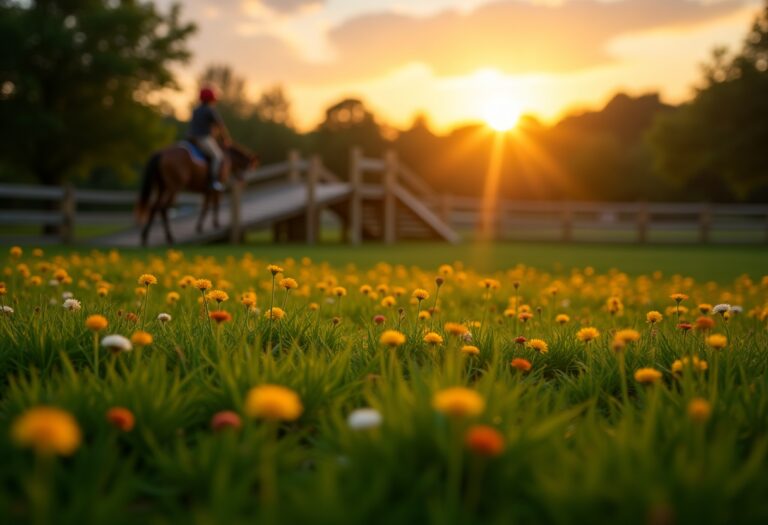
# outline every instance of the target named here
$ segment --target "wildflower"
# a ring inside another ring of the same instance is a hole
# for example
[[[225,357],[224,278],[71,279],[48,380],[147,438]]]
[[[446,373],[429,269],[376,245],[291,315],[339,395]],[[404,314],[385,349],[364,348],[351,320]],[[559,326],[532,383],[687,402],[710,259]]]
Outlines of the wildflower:
[[[170,321],[171,321],[172,318],[170,314],[166,313],[159,313],[157,317],[157,320],[162,323],[166,323]]]
[[[308,307],[312,311],[317,311],[319,308],[319,304],[315,302],[311,302]]]
[[[347,423],[350,428],[354,430],[365,430],[379,427],[381,424],[383,419],[381,414],[378,410],[371,408],[361,408],[352,411],[347,418]]]
[[[447,264],[442,264],[438,269],[438,273],[444,277],[450,277],[454,272],[453,267]]]
[[[739,305],[732,305],[728,313],[731,313],[735,315],[743,312],[743,307]]]
[[[461,337],[468,333],[468,327],[462,324],[450,322],[446,322],[444,326],[445,331],[452,336]]]
[[[558,314],[555,319],[555,321],[559,324],[563,325],[569,322],[570,321],[570,317],[568,315],[564,314]]]
[[[691,367],[696,371],[705,372],[708,368],[708,363],[705,361],[700,359],[696,356],[691,357],[693,358],[685,357],[674,361],[671,366],[671,371],[674,373],[681,373],[684,367]]]
[[[719,334],[712,334],[706,338],[706,344],[714,349],[723,349],[727,344],[727,339],[725,335]]]
[[[469,345],[463,345],[460,350],[463,354],[470,355],[479,355],[480,351],[478,347],[477,346]]]
[[[166,303],[170,305],[174,305],[180,298],[180,296],[177,292],[171,291],[173,292],[169,292],[166,296]]]
[[[102,286],[97,289],[97,294],[102,298],[107,296],[109,292],[109,288],[105,286]]]
[[[428,332],[423,339],[424,342],[431,345],[439,345],[443,343],[443,338],[438,334],[434,332]]]
[[[58,455],[67,456],[73,454],[81,444],[81,431],[74,417],[68,412],[58,408],[45,406],[38,406],[28,410],[17,418],[12,424],[11,433],[13,440],[20,446],[32,448],[40,455]]]
[[[106,416],[107,421],[115,427],[124,432],[128,432],[132,430],[135,423],[135,419],[133,414],[129,409],[121,407],[112,407],[107,411]]]
[[[649,311],[646,315],[646,322],[650,324],[655,324],[659,322],[663,319],[663,317],[661,313],[657,311]]]
[[[515,308],[506,308],[503,313],[504,316],[508,318],[511,318],[515,316],[516,315],[516,311]]]
[[[221,290],[212,290],[206,294],[206,298],[210,301],[216,301],[218,305],[228,300],[229,298],[228,294]]]
[[[278,307],[272,307],[265,312],[265,318],[272,320],[280,320],[285,317],[286,313],[282,308]]]
[[[186,275],[180,279],[178,284],[181,288],[185,288],[189,286],[194,286],[197,279],[194,277],[190,275]]]
[[[280,273],[283,273],[284,269],[277,265],[271,264],[267,266],[267,271],[268,271],[274,276],[275,276]]]
[[[579,330],[576,335],[577,339],[583,342],[589,343],[591,341],[599,337],[600,333],[596,328],[592,327],[586,327]]]
[[[157,279],[154,275],[150,274],[144,274],[140,276],[138,280],[138,284],[146,286],[157,284]]]
[[[701,313],[705,315],[711,312],[713,308],[711,304],[706,303],[702,303],[698,305],[698,308]]]
[[[151,334],[147,332],[139,330],[135,332],[131,337],[131,344],[138,346],[148,346],[153,343],[153,338]]]
[[[23,252],[21,247],[17,246],[14,246],[10,248],[9,252],[11,256],[12,257],[17,258],[21,257],[21,256]]]
[[[396,304],[396,300],[393,296],[389,295],[382,299],[381,303],[380,303],[382,307],[389,308]]]
[[[526,343],[527,341],[527,339],[523,336],[519,336],[514,339],[514,343],[522,345]]]
[[[298,284],[296,280],[292,278],[284,278],[279,281],[279,286],[280,286],[286,290],[289,290],[298,288]]]
[[[426,300],[429,296],[429,292],[427,290],[421,289],[417,289],[412,292],[412,297],[420,301]]]
[[[246,395],[245,404],[244,408],[246,413],[249,417],[276,421],[280,420],[285,421],[292,421],[298,419],[303,411],[303,407],[299,397],[293,390],[279,385],[266,384],[252,388]]]
[[[635,372],[634,376],[635,380],[640,383],[647,384],[655,383],[659,381],[662,377],[662,373],[654,368],[640,368]]]
[[[731,308],[732,307],[728,304],[722,303],[723,304],[718,304],[713,307],[712,310],[713,313],[722,315],[728,312]]]
[[[682,322],[677,324],[677,328],[683,331],[683,332],[687,332],[693,328],[693,324],[686,322]]]
[[[689,298],[686,294],[680,293],[674,293],[669,297],[679,304],[681,302],[688,299]]]
[[[65,300],[62,306],[65,309],[73,312],[80,311],[82,307],[80,301],[70,298]]]
[[[6,305],[2,305],[2,307],[0,307],[0,311],[5,315],[10,316],[14,313],[14,309],[11,307]]]
[[[86,327],[90,330],[96,332],[100,331],[104,329],[108,326],[108,321],[105,317],[101,315],[96,314],[90,316],[86,318],[85,323]]]
[[[108,349],[115,353],[122,352],[130,352],[133,348],[133,346],[129,340],[121,335],[114,334],[107,336],[101,340],[101,346]]]
[[[210,280],[206,279],[196,279],[194,282],[194,287],[203,292],[211,288],[212,284]]]
[[[228,428],[231,429],[236,430],[240,429],[242,425],[242,421],[239,415],[232,411],[220,411],[213,415],[210,424],[211,427],[214,432],[218,432]]]
[[[332,293],[338,297],[343,297],[347,295],[347,292],[346,288],[339,286],[333,288]]]
[[[614,315],[623,311],[624,307],[622,302],[619,297],[614,296],[607,299],[606,304],[607,309],[610,314]]]
[[[496,290],[500,287],[500,283],[497,279],[485,278],[479,282],[479,286],[486,288],[488,290]]]
[[[366,284],[367,285],[363,285],[359,288],[359,292],[364,295],[368,295],[372,292],[372,288],[371,286]]]
[[[470,451],[477,455],[487,457],[494,457],[500,455],[504,449],[504,439],[500,432],[492,427],[484,425],[475,425],[468,430],[465,439],[465,444]]]
[[[534,350],[538,352],[543,354],[548,352],[548,344],[544,340],[540,339],[531,339],[527,341],[527,345]]]
[[[702,317],[695,319],[695,328],[700,331],[704,331],[709,330],[715,326],[715,322],[712,318],[708,317]]]
[[[693,399],[688,403],[687,411],[689,418],[696,423],[704,423],[710,418],[712,409],[711,404],[705,399],[698,397]]]
[[[431,316],[430,312],[426,310],[421,310],[418,315],[418,319],[422,321],[428,320],[432,317]]]
[[[453,387],[439,391],[433,396],[432,405],[437,411],[449,416],[458,417],[471,417],[479,415],[484,411],[485,405],[485,401],[476,391],[463,387]]]
[[[522,313],[518,314],[518,318],[521,322],[525,323],[529,319],[533,318],[533,314],[529,312],[520,312]]]
[[[209,318],[214,321],[218,324],[231,321],[232,317],[227,311],[223,310],[218,310],[209,313]]]
[[[631,329],[625,329],[615,332],[614,339],[622,342],[625,344],[631,342],[637,342],[640,338],[640,334],[637,330]]]
[[[516,358],[511,361],[511,366],[519,371],[524,373],[529,372],[532,368],[532,364],[527,359],[521,358]]]
[[[386,320],[385,316],[381,315],[375,315],[373,318],[373,320],[374,324],[379,325],[383,324]]]
[[[381,334],[380,339],[380,344],[391,347],[396,347],[404,344],[406,340],[406,336],[400,332],[396,330],[386,330]]]

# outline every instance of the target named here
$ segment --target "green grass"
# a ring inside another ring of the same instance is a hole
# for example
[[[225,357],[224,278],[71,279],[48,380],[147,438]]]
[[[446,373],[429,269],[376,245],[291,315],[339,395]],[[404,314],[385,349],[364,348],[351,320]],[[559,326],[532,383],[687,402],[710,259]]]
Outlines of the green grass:
[[[381,244],[368,244],[358,247],[336,244],[328,244],[315,246],[270,244],[262,243],[240,246],[219,245],[207,246],[184,246],[177,248],[190,255],[209,255],[220,258],[230,256],[239,257],[247,253],[261,259],[272,260],[306,256],[317,262],[327,262],[339,268],[353,263],[359,268],[369,268],[381,261],[425,268],[435,268],[440,264],[460,261],[479,271],[493,272],[523,264],[550,272],[566,272],[573,268],[583,268],[590,266],[602,273],[615,268],[633,275],[648,274],[658,270],[667,275],[680,274],[704,281],[729,282],[743,273],[757,279],[768,272],[768,249],[762,246],[648,245],[602,244],[579,244],[519,242],[485,244],[481,243],[456,244],[415,242],[388,246]],[[69,254],[72,249],[57,247],[47,247],[48,253]],[[146,252],[138,248],[123,250],[128,255],[140,256]],[[152,249],[148,253],[163,254],[166,249]]]
[[[575,524],[604,522],[641,525],[673,521],[682,524],[767,523],[768,511],[768,282],[760,279],[762,251],[740,248],[652,248],[514,243],[479,246],[414,245],[310,248],[292,246],[198,247],[179,253],[128,251],[113,255],[51,247],[44,258],[4,259],[6,293],[0,299],[14,314],[0,316],[0,516],[11,523],[360,523],[479,524],[534,523]],[[41,433],[21,440],[11,434],[21,417],[44,404],[70,413],[83,436],[78,448],[67,456],[36,454],[34,444],[55,434]],[[272,422],[253,410],[248,393],[264,384],[279,384],[295,392],[304,408],[298,418]],[[707,332],[678,330],[677,321],[699,318],[698,304],[726,302],[743,306],[743,312],[728,319],[713,315],[714,331],[727,336],[727,347],[719,350],[707,345]],[[216,326],[206,317],[197,289],[179,284],[186,274],[209,279],[231,297],[219,307],[233,315],[231,321]],[[436,394],[456,385],[470,390],[484,402],[470,414],[452,416],[435,404]],[[286,318],[274,323],[263,316],[273,301],[268,262],[276,262],[300,285],[289,294],[278,287],[273,303],[286,309]],[[129,336],[142,328],[153,335],[152,345],[117,355],[95,344],[108,333]],[[485,455],[465,443],[470,429],[489,426],[504,443],[497,455]],[[383,416],[380,427],[354,430],[346,421],[351,411],[370,406]],[[120,406],[134,413],[136,426],[126,433],[107,422],[106,412]],[[460,351],[466,341],[448,333],[445,322],[465,323],[479,354],[471,356]],[[211,418],[226,409],[243,419],[240,430],[212,431]],[[89,314],[105,315],[110,326],[95,339],[84,323]],[[617,329],[636,329],[638,338],[617,354],[613,341]],[[384,329],[402,331],[407,342],[394,350],[379,343]],[[707,362],[707,369],[674,371],[676,361],[694,355]],[[633,374],[649,366],[661,373],[657,384],[640,384]],[[463,260],[450,268],[438,296],[435,279],[438,263]],[[712,410],[708,417],[692,418],[688,405],[698,397]],[[241,292],[255,291],[260,312],[248,311],[239,301]],[[515,340],[520,335],[545,341],[549,351],[541,353]],[[587,344],[576,338],[580,327],[596,326],[601,336]],[[72,292],[83,304],[78,312],[62,309],[63,292]],[[145,297],[136,279],[147,272],[158,276]],[[49,285],[56,268],[66,270],[72,282]],[[425,288],[431,295],[422,305],[409,300],[414,289]],[[660,310],[665,318],[656,326],[645,323],[648,310]],[[433,347],[423,341],[427,330],[443,336],[444,343]],[[688,293],[682,314],[669,295],[674,292]],[[511,366],[512,359],[527,359],[532,367],[526,374]],[[524,323],[515,316],[526,305],[534,316]],[[565,325],[554,322],[559,312],[571,316]],[[174,317],[165,325],[156,318],[161,311]],[[431,309],[434,317],[419,321],[419,312]],[[96,292],[105,282],[111,287],[104,298]],[[617,300],[621,307],[613,314],[606,307]],[[347,294],[339,299],[334,287],[344,286]],[[694,281],[672,275],[676,273],[697,275]],[[168,303],[168,293],[179,293],[179,301]],[[396,306],[380,303],[390,293]],[[665,276],[641,275],[660,268]],[[732,277],[752,271],[754,279]],[[632,275],[608,271],[614,265]]]

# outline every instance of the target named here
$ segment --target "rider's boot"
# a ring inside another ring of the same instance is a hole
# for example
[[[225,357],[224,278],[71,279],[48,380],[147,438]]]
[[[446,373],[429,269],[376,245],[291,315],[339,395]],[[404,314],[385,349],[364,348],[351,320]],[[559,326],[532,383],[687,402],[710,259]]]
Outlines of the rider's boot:
[[[209,171],[209,177],[210,187],[213,191],[220,192],[224,192],[226,188],[218,179],[219,164],[215,162],[211,162],[211,165]]]

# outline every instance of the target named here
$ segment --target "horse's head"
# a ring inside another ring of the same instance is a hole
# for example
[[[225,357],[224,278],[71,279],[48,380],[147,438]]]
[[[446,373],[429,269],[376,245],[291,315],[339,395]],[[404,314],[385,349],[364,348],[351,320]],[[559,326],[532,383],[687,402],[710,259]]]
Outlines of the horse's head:
[[[260,160],[258,154],[253,153],[241,146],[233,144],[230,144],[227,148],[227,153],[230,161],[231,171],[236,180],[240,182],[244,180],[245,172],[258,168]]]

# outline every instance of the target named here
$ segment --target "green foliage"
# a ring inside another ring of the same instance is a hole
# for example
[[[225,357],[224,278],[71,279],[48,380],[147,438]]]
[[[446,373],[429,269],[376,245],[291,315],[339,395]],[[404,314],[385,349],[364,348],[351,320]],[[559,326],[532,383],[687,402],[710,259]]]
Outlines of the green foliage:
[[[650,135],[650,141],[654,149],[657,171],[666,178],[676,183],[697,198],[746,200],[763,202],[768,198],[768,168],[763,151],[768,140],[768,76],[768,5],[755,20],[741,50],[733,55],[722,49],[715,50],[711,63],[705,66],[703,84],[697,91],[695,98],[676,112],[659,118]]]
[[[5,1],[0,3],[0,67],[2,87],[0,99],[0,150],[5,165],[30,172],[43,184],[56,184],[68,177],[86,174],[94,167],[106,164],[118,172],[128,172],[154,148],[169,141],[173,132],[150,101],[156,90],[175,87],[171,67],[190,58],[185,42],[196,27],[181,21],[181,7],[176,3],[164,14],[151,3],[82,0],[74,1],[37,0],[30,2]]]

